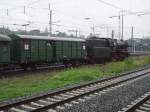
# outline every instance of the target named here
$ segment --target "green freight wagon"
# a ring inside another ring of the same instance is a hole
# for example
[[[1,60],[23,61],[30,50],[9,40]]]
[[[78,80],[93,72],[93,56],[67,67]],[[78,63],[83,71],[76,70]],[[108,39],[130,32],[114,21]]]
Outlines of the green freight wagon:
[[[84,39],[76,39],[72,38],[56,37],[38,36],[20,35],[10,34],[12,35],[8,35],[12,38],[12,52],[11,54],[13,58],[12,59],[14,63],[19,64],[23,67],[26,68],[27,66],[31,66],[31,67],[37,64],[49,63],[60,62],[64,62],[73,60],[81,60],[85,59],[86,56],[85,41]]]
[[[33,67],[35,67],[35,65],[42,64],[50,62],[54,61],[53,60],[53,49],[52,44],[53,44],[49,37],[39,36],[22,35],[18,35],[12,34],[10,35],[9,35],[12,39],[11,54],[13,63],[15,63],[21,65],[25,70],[28,66]]]
[[[10,46],[11,38],[8,37],[8,36],[0,34],[0,66],[2,66],[6,65],[10,63]]]

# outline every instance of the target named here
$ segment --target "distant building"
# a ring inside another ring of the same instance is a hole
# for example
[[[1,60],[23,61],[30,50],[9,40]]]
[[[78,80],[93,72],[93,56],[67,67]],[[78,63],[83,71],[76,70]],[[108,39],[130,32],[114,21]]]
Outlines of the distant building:
[[[129,46],[129,51],[139,51],[150,52],[150,38],[148,37],[146,38],[134,38],[133,40],[129,39],[127,41],[130,47]]]

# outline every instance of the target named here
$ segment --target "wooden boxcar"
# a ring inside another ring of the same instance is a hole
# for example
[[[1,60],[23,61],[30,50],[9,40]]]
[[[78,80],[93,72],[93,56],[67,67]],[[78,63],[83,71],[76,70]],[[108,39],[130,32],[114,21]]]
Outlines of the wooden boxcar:
[[[31,67],[37,64],[47,63],[56,62],[61,62],[75,60],[80,60],[85,59],[86,55],[85,42],[85,40],[81,39],[70,38],[58,37],[54,37],[38,36],[20,35],[10,34],[12,35],[8,35],[12,38],[12,52],[11,54],[13,58],[12,59],[15,63],[19,64],[23,67],[26,68],[27,66],[31,66]]]
[[[86,58],[86,52],[85,41],[84,39],[68,38],[63,38],[54,37],[50,38],[54,41],[54,49],[56,57],[55,56],[56,61],[70,61],[68,60],[72,61],[83,60]]]
[[[0,34],[0,66],[2,66],[6,65],[10,63],[10,46],[11,38],[8,37],[8,36]]]

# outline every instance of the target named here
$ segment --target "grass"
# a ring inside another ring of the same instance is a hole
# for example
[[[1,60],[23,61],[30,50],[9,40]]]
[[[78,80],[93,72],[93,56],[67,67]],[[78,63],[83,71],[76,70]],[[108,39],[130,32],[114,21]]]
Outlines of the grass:
[[[98,65],[86,66],[82,66],[79,68],[72,68],[64,71],[47,73],[40,73],[28,75],[27,76],[17,77],[10,78],[0,79],[0,101],[6,100],[7,99],[14,98],[20,96],[28,95],[40,92],[41,91],[46,91],[48,90],[73,84],[85,82],[95,80],[99,78],[99,79],[103,77],[113,76],[124,71],[131,70],[144,65],[149,64],[150,64],[150,56],[145,56],[147,57],[143,57],[129,58],[123,61],[118,62],[114,62],[108,63],[104,65]]]

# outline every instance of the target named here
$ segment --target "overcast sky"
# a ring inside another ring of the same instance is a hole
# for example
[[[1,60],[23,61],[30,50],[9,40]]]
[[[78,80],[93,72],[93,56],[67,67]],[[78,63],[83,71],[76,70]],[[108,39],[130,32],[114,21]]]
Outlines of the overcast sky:
[[[58,22],[55,24],[63,25],[61,26],[53,26],[53,33],[58,30],[61,31],[66,31],[74,29],[77,29],[81,31],[81,34],[88,35],[91,31],[91,27],[94,23],[94,26],[100,26],[105,28],[102,29],[98,28],[100,27],[95,28],[96,32],[97,33],[103,35],[101,36],[106,36],[108,31],[107,32],[106,28],[104,27],[108,26],[109,30],[109,35],[112,29],[116,30],[115,31],[115,34],[118,35],[118,18],[108,18],[111,16],[117,16],[119,12],[119,9],[115,8],[112,7],[101,2],[97,0],[0,0],[0,25],[2,26],[9,27],[12,29],[22,29],[23,27],[11,25],[14,24],[19,24],[19,25],[28,23],[29,20],[32,24],[27,28],[28,30],[35,29],[39,29],[44,31],[45,27],[49,28],[48,27],[49,14],[48,7],[49,2],[51,4],[51,8],[53,11],[53,22]],[[124,32],[125,38],[130,38],[131,26],[134,26],[135,37],[140,37],[150,35],[150,15],[137,16],[135,15],[129,15],[124,17]],[[150,1],[148,0],[103,0],[109,3],[119,7],[126,10],[134,12],[143,11],[150,11],[149,4],[150,6]],[[25,14],[24,13],[24,6],[26,7]],[[86,18],[92,18],[88,20],[83,19]],[[8,10],[8,16],[7,13],[7,8]],[[61,21],[59,22],[56,21]]]

